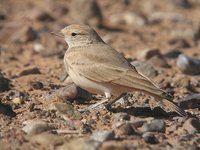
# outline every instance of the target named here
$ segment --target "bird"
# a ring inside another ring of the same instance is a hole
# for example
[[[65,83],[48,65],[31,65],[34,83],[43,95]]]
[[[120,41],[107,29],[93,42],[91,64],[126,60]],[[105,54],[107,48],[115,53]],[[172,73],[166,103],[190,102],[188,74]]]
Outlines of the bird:
[[[69,76],[76,85],[89,92],[95,94],[105,95],[106,99],[96,105],[107,103],[106,106],[107,110],[111,108],[112,104],[122,97],[127,93],[136,91],[140,91],[151,96],[153,96],[158,103],[166,105],[171,111],[175,111],[177,113],[181,116],[186,116],[186,112],[173,102],[173,96],[166,92],[160,88],[150,79],[141,73],[132,65],[128,62],[124,56],[102,40],[102,39],[95,30],[91,27],[87,25],[83,24],[71,24],[62,29],[59,33],[61,34],[65,41],[68,45],[68,48],[64,56],[64,64],[67,72]]]

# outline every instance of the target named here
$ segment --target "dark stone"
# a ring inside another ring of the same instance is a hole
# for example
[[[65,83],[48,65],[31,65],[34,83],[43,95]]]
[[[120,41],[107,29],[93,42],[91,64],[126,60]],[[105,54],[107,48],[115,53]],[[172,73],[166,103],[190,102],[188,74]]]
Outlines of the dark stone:
[[[176,58],[181,54],[183,53],[179,51],[174,49],[175,50],[170,50],[170,51],[164,54],[164,57],[175,59]]]
[[[154,134],[147,132],[142,135],[142,136],[145,142],[151,144],[157,144],[158,142],[158,141],[154,135]]]
[[[0,113],[11,117],[15,117],[16,115],[17,114],[13,111],[11,106],[7,104],[0,103]]]
[[[165,125],[166,127],[164,120],[158,119],[154,119],[156,120],[151,121],[151,123],[147,123],[142,126],[143,133],[144,132],[165,132]]]
[[[3,74],[0,73],[0,92],[8,91],[10,88],[10,80],[4,77]]]
[[[198,59],[194,59],[196,58],[189,57],[183,54],[182,54],[178,56],[177,62],[177,66],[183,73],[191,75],[196,75],[200,74],[200,60]]]
[[[40,70],[36,67],[31,67],[33,68],[29,68],[25,69],[19,73],[19,76],[23,76],[33,74],[41,74]]]

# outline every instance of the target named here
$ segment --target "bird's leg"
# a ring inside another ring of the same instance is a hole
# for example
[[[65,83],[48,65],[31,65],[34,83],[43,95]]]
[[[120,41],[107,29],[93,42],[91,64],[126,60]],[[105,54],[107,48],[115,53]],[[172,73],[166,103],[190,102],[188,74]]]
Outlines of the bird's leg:
[[[111,94],[106,92],[105,93],[106,98],[102,100],[101,101],[91,105],[88,107],[83,109],[79,109],[80,112],[84,112],[85,111],[90,110],[98,106],[107,102],[107,100],[108,102],[111,96]]]
[[[107,104],[105,106],[108,110],[112,109],[111,105],[121,98],[125,96],[126,94],[127,93],[123,93],[119,96],[109,100]]]

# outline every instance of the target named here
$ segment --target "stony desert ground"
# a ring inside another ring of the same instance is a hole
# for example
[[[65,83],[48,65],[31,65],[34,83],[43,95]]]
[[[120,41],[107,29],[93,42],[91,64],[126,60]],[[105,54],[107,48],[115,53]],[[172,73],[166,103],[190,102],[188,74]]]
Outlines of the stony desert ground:
[[[113,0],[44,0],[0,0],[0,150],[33,150],[37,149],[48,150],[111,150],[115,149],[120,150],[195,150],[200,149],[200,101],[200,0],[194,0]],[[160,87],[175,97],[173,101],[187,112],[188,117],[181,117],[164,106],[155,102],[155,99],[141,92],[128,93],[113,105],[113,111],[106,110],[103,105],[82,113],[77,110],[86,107],[103,99],[103,95],[93,95],[76,86],[68,77],[64,67],[63,58],[68,47],[63,39],[50,33],[57,33],[64,27],[74,23],[81,23],[88,24],[96,30],[104,41],[121,53],[141,72],[157,83]]]

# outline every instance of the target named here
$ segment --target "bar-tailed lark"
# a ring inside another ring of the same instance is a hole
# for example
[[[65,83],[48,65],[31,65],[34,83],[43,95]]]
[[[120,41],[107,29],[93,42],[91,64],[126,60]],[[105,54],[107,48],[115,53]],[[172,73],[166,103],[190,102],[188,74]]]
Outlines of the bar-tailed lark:
[[[77,24],[73,24],[66,27],[60,31],[68,45],[68,49],[65,54],[64,59],[64,63],[67,71],[73,82],[78,86],[92,93],[97,94],[105,94],[106,100],[99,102],[96,106],[103,103],[107,103],[106,108],[111,108],[111,105],[124,95],[125,93],[133,91],[141,91],[154,97],[156,101],[160,103],[165,105],[173,111],[177,112],[180,116],[186,116],[186,113],[182,109],[172,102],[173,97],[160,88],[151,80],[136,70],[136,68],[129,63],[121,54],[104,42],[94,29],[86,25]]]

